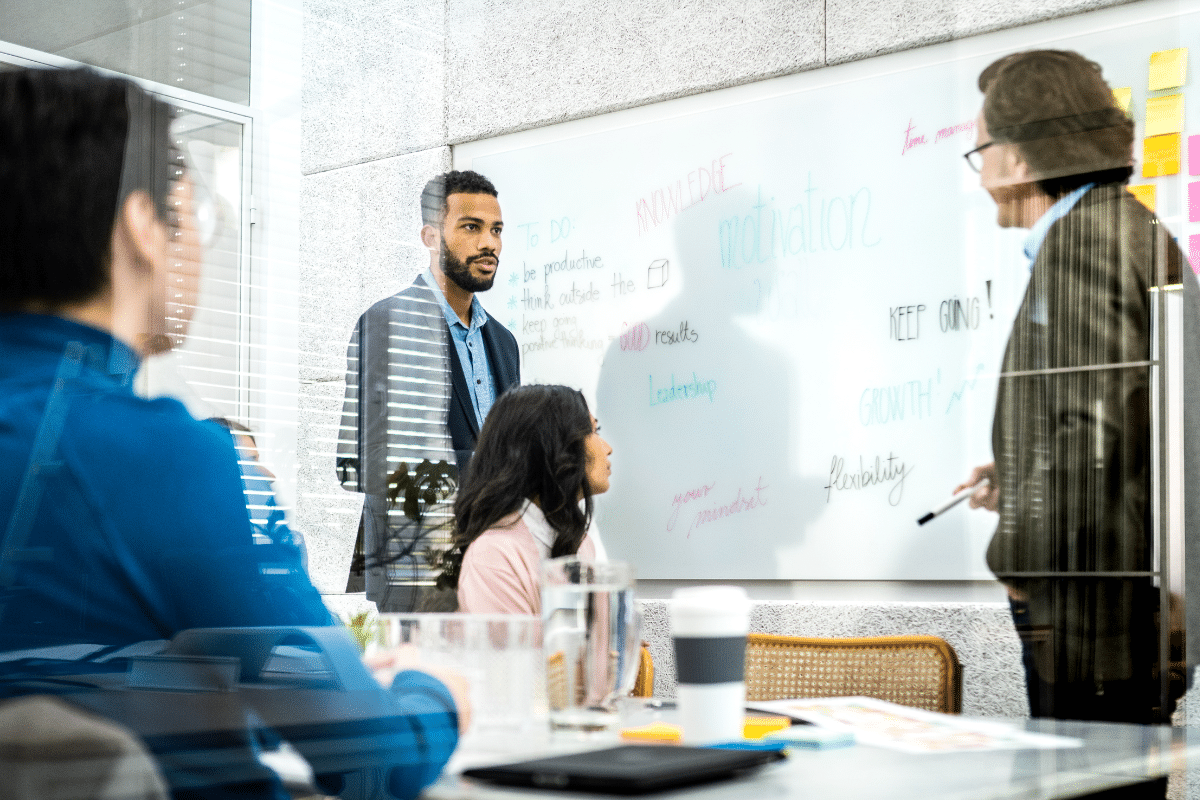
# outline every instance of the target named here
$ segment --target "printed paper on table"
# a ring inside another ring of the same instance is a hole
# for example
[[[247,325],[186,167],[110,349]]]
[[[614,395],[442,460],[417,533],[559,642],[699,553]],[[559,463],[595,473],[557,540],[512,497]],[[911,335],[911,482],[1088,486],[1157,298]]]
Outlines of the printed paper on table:
[[[1031,748],[1044,749],[1081,747],[1082,742],[1078,739],[1026,731],[1009,723],[971,719],[899,705],[868,697],[839,697],[760,701],[749,704],[754,711],[767,711],[805,720],[821,727],[854,733],[859,744],[874,745],[913,754],[1002,750]]]

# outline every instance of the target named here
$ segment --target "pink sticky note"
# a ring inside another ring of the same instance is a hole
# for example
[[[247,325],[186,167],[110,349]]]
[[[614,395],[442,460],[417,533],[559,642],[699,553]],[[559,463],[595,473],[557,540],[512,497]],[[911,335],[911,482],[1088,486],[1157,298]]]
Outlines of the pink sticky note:
[[[1200,175],[1200,135],[1193,135],[1188,138],[1188,174],[1193,175]]]
[[[1200,181],[1196,181],[1188,184],[1189,222],[1200,222]]]
[[[1200,235],[1191,235],[1189,238],[1189,258],[1194,272],[1200,273]]]

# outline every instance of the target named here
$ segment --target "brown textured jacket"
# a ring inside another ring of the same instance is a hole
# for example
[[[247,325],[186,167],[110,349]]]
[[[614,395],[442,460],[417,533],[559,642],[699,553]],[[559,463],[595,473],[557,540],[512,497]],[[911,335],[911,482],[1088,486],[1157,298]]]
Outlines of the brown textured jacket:
[[[1146,633],[1153,637],[1157,592],[1146,572],[1151,570],[1151,371],[1152,287],[1180,282],[1182,255],[1156,217],[1118,184],[1093,187],[1048,232],[1035,261],[1025,298],[1014,322],[1002,365],[993,428],[993,443],[1000,494],[999,523],[986,555],[995,576],[1028,598],[1034,647],[1039,673],[1050,682],[1125,680],[1141,670]],[[1110,573],[1144,573],[1122,578]]]

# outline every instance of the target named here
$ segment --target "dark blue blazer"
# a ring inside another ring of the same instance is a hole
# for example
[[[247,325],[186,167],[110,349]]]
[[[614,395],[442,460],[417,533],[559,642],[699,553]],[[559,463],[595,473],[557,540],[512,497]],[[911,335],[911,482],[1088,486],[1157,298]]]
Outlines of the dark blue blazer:
[[[448,433],[453,458],[460,475],[464,473],[480,432],[469,394],[467,380],[447,326],[440,302],[421,275],[406,289],[373,305],[358,320],[348,348],[347,384],[338,452],[339,479],[345,489],[383,496],[387,491],[387,477],[397,464],[452,457],[436,444]],[[520,383],[519,351],[514,335],[493,317],[480,329],[498,395]],[[448,394],[440,395],[429,387],[440,379],[448,383]]]
[[[451,366],[452,391],[447,424],[453,445],[460,478],[465,474],[466,467],[475,447],[480,431],[471,401],[464,371],[456,347],[448,347]],[[489,320],[480,328],[495,384],[497,398],[506,390],[520,383],[519,351],[515,336],[497,320],[489,315]]]

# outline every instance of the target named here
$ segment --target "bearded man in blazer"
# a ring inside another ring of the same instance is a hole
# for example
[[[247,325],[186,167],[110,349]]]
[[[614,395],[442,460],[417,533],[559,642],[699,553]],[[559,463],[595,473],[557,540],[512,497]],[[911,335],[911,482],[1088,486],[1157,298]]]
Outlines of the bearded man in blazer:
[[[993,427],[994,463],[977,468],[959,490],[978,486],[970,505],[999,512],[998,526],[987,552],[988,566],[1006,586],[1022,647],[1032,716],[1146,723],[1167,721],[1174,702],[1161,703],[1158,670],[1159,589],[1154,584],[1151,407],[1153,289],[1185,281],[1185,302],[1195,300],[1196,280],[1164,225],[1124,188],[1132,171],[1133,122],[1118,108],[1098,66],[1072,51],[1031,51],[1003,57],[985,69],[978,80],[985,99],[977,123],[977,148],[967,155],[997,207],[999,226],[1030,228],[1024,251],[1030,262],[1029,283],[1003,356]]]
[[[358,550],[365,558],[367,595],[384,611],[414,611],[419,595],[413,584],[427,576],[420,549],[428,530],[422,515],[463,477],[487,412],[499,394],[520,382],[519,353],[514,335],[483,309],[474,294],[491,288],[498,270],[503,222],[496,189],[486,177],[470,171],[451,171],[429,180],[422,194],[422,242],[430,254],[429,267],[404,290],[371,306],[357,321],[348,349],[347,385],[338,448],[338,475],[344,488],[366,494]],[[411,579],[398,586],[389,574],[406,568]]]

